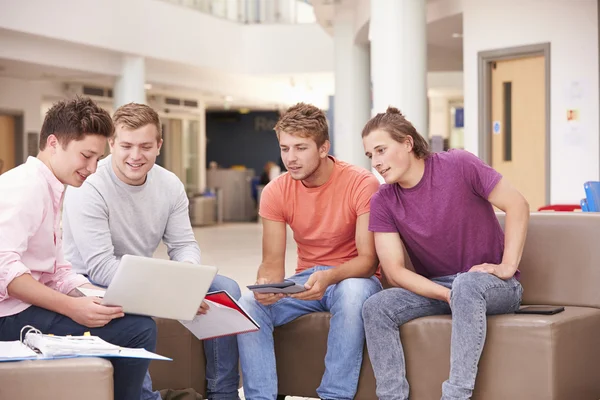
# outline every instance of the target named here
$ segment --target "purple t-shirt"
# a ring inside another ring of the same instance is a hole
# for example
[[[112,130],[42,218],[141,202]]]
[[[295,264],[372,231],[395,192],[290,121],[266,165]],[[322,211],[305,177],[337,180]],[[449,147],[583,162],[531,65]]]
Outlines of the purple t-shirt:
[[[423,177],[417,185],[409,189],[403,189],[397,184],[383,184],[371,200],[369,230],[375,232],[399,232],[416,272],[428,278],[440,277],[468,271],[472,266],[484,263],[499,264],[502,260],[504,245],[504,234],[495,214],[493,207],[487,198],[501,178],[500,174],[471,153],[461,150],[452,150],[442,153],[434,153],[425,159],[425,169]]]

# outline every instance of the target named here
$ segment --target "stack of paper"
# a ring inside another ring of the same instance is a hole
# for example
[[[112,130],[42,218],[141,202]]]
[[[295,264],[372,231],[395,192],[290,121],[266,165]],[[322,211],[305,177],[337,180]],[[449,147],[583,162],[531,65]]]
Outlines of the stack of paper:
[[[36,349],[45,356],[54,356],[54,357],[77,354],[99,355],[116,354],[120,353],[120,347],[109,343],[96,336],[60,336],[46,335],[32,332],[26,333],[24,344],[31,348]]]
[[[111,344],[95,336],[55,336],[42,334],[32,330],[26,334],[23,342],[19,341],[0,341],[0,362],[5,361],[11,361],[64,358],[93,357],[141,358],[146,359],[167,360],[171,359],[148,351],[142,348],[125,348]]]
[[[36,352],[19,341],[0,341],[0,361],[3,361],[19,359],[33,359],[38,357],[38,353]]]

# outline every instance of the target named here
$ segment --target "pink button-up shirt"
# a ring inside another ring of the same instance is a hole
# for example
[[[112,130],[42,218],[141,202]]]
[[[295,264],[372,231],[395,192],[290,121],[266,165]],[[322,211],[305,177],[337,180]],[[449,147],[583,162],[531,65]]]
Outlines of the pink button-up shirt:
[[[30,305],[8,295],[7,287],[12,280],[28,272],[33,278],[49,287],[66,294],[76,287],[89,282],[86,278],[72,271],[71,266],[64,258],[62,247],[62,238],[60,225],[61,215],[61,204],[65,187],[44,163],[37,158],[29,157],[26,163],[0,175],[0,317],[13,315],[27,309]]]

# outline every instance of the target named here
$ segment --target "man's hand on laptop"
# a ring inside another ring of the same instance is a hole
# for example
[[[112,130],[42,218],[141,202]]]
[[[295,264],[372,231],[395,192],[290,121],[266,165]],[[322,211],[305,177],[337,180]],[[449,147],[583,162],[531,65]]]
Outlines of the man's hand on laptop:
[[[69,317],[76,322],[90,328],[102,327],[114,319],[123,317],[124,315],[122,308],[115,306],[105,306],[100,304],[101,300],[95,297],[73,297],[68,304],[65,315]]]
[[[202,301],[201,305],[197,313],[197,315],[203,315],[207,313],[210,307],[209,306],[205,301]]]

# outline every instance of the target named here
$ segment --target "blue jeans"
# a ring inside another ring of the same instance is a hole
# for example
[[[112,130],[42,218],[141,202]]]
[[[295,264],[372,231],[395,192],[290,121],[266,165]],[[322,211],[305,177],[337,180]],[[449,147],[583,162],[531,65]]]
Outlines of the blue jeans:
[[[449,379],[442,384],[442,399],[447,400],[470,399],[474,388],[479,360],[485,343],[487,323],[486,315],[504,314],[516,311],[520,306],[523,288],[514,277],[505,281],[491,274],[480,272],[468,272],[455,275],[431,279],[432,281],[451,289],[451,298],[450,305],[444,301],[427,298],[401,288],[392,288],[382,291],[365,302],[363,309],[366,336],[369,355],[376,378],[377,396],[380,400],[405,400],[409,398],[409,384],[406,378],[406,369],[403,349],[399,332],[400,326],[416,318],[435,315],[452,314],[452,324],[450,372]]]
[[[156,325],[152,318],[139,316],[128,315],[122,318],[114,319],[105,326],[98,328],[89,328],[79,324],[68,317],[33,305],[25,310],[15,315],[0,318],[0,340],[5,341],[19,340],[20,332],[23,326],[32,325],[43,333],[63,336],[68,335],[81,335],[87,331],[113,344],[125,347],[138,348],[144,348],[149,351],[155,351],[156,341]],[[114,372],[114,400],[128,400],[140,398],[142,383],[147,372],[150,360],[129,358],[109,358],[113,366]]]
[[[365,337],[361,312],[363,304],[370,296],[381,290],[381,284],[375,276],[370,278],[350,278],[328,287],[322,299],[313,301],[306,301],[285,297],[270,306],[264,306],[255,300],[252,292],[245,293],[241,300],[241,305],[257,322],[262,328],[256,332],[238,335],[238,341],[243,377],[244,393],[246,398],[254,400],[274,400],[277,396],[277,380],[273,333],[274,327],[281,326],[307,313],[330,311],[332,315],[325,359],[325,372],[317,392],[321,398],[342,400],[354,398],[356,392],[362,360]],[[304,284],[313,272],[331,268],[318,266],[304,271],[289,278],[299,284]]]
[[[206,367],[207,391],[209,400],[238,400],[239,371],[238,364],[239,357],[236,336],[230,336],[226,337],[203,341],[204,349],[207,362]],[[241,296],[239,285],[233,280],[221,275],[216,275],[209,289],[209,292],[221,290],[226,290],[234,299],[239,300]],[[149,372],[144,379],[141,400],[161,400],[160,392],[152,390],[152,384]]]

